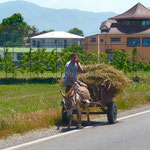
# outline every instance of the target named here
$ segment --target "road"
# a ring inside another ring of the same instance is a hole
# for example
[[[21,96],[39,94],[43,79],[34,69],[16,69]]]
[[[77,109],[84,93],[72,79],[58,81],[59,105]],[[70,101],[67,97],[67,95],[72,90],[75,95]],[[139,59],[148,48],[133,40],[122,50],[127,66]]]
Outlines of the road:
[[[41,141],[31,144],[22,146],[22,147],[15,148],[15,150],[150,150],[150,112],[147,112],[147,113],[136,116],[129,118],[119,119],[119,120],[116,124],[110,125],[109,125],[105,123],[90,127],[78,130],[74,130],[69,133],[71,134],[63,134],[57,137]]]

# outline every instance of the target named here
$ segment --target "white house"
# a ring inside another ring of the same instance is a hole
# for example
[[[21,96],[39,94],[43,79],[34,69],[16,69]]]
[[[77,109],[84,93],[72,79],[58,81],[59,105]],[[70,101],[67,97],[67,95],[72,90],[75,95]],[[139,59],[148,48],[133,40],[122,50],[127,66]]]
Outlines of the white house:
[[[70,45],[82,45],[82,39],[84,39],[84,37],[69,33],[62,31],[52,31],[54,32],[50,32],[38,35],[39,36],[35,36],[30,38],[32,47],[35,48],[54,48],[52,49],[59,48],[64,48]]]

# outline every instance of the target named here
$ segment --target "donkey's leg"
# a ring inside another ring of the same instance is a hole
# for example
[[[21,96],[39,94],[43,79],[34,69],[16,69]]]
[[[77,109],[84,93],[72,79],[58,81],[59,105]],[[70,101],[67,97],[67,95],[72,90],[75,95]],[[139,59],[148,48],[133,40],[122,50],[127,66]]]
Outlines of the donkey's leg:
[[[90,121],[89,112],[89,108],[88,106],[86,110],[87,112],[87,119],[88,125],[90,125]]]
[[[69,120],[68,128],[69,130],[72,123],[72,116],[71,117],[70,115]]]
[[[81,110],[79,105],[77,108],[77,128],[81,128],[82,127],[81,124]]]
[[[72,119],[73,117],[72,112],[74,111],[71,110],[66,113],[68,113],[69,125],[68,123],[68,128],[69,130],[72,123]]]

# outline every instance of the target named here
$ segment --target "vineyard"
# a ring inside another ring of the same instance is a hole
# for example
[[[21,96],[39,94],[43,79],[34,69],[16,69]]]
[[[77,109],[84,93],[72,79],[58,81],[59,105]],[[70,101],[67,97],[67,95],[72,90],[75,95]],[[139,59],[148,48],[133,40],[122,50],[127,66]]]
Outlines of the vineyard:
[[[137,48],[132,49],[130,54],[124,52],[120,50],[114,50],[111,59],[112,60],[108,62],[108,56],[106,53],[102,53],[98,56],[96,52],[90,52],[92,53],[86,52],[87,51],[81,48],[83,47],[73,45],[68,47],[60,52],[56,49],[51,50],[49,49],[28,49],[28,51],[27,52],[25,48],[24,50],[23,48],[24,52],[21,56],[21,60],[18,60],[17,63],[13,61],[13,56],[9,53],[13,50],[11,49],[6,48],[4,57],[0,57],[0,67],[1,77],[5,78],[9,77],[13,77],[13,78],[20,74],[24,75],[27,74],[31,77],[42,77],[46,74],[60,73],[60,77],[63,75],[66,62],[70,60],[70,54],[73,53],[77,53],[79,57],[81,64],[84,65],[102,63],[106,63],[111,65],[115,67],[116,69],[124,71],[125,73],[132,72],[135,76],[138,70],[139,71],[149,71],[150,69],[150,62],[145,62],[140,60],[140,58],[136,57],[137,49]],[[100,62],[97,61],[100,60]]]

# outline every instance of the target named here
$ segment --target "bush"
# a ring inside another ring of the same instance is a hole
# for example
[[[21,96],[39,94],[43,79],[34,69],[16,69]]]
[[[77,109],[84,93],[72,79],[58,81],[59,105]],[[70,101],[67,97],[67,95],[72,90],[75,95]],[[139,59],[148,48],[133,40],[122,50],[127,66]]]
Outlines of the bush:
[[[116,69],[121,70],[127,71],[128,65],[127,61],[129,57],[129,54],[126,53],[120,50],[114,50],[113,53],[112,62],[111,60],[110,64],[113,65]]]

